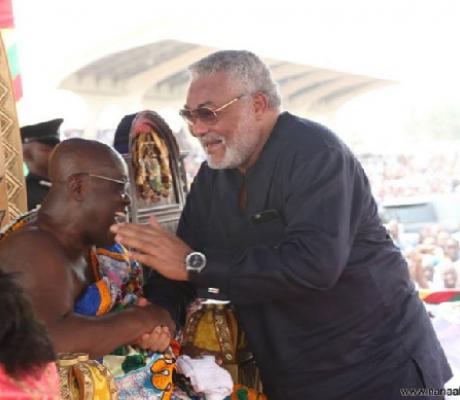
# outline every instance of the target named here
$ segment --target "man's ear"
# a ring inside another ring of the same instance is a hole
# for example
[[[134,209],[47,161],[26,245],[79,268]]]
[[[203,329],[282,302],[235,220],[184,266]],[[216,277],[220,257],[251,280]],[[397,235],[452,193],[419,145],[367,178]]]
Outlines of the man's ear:
[[[265,113],[269,107],[268,100],[268,98],[264,93],[260,92],[256,92],[253,96],[253,104],[255,116],[256,120],[261,120]]]
[[[67,188],[69,193],[71,197],[77,201],[83,201],[84,197],[84,183],[81,175],[71,175],[67,180]]]

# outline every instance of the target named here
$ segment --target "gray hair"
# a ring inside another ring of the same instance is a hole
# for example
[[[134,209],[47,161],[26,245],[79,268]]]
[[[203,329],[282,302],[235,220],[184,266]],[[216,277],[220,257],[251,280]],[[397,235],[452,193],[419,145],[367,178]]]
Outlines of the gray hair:
[[[227,73],[235,80],[248,88],[251,93],[260,92],[264,93],[267,97],[269,106],[273,108],[278,108],[281,104],[281,100],[277,85],[272,78],[270,71],[266,64],[257,56],[251,52],[244,50],[226,50],[213,53],[206,57],[192,64],[188,69],[192,80],[205,75],[209,75],[218,72],[223,72]]]

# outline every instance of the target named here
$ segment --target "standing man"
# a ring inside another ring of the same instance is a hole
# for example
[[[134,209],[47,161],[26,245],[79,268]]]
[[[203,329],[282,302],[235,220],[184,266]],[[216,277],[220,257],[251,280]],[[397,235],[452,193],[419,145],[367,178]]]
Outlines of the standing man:
[[[265,392],[271,400],[301,399],[342,400],[397,400],[405,388],[441,388],[452,374],[425,310],[410,280],[407,265],[380,222],[368,180],[360,164],[344,143],[333,133],[323,126],[280,110],[280,97],[266,65],[255,55],[246,51],[220,51],[205,58],[190,66],[191,78],[185,106],[181,113],[189,124],[192,135],[199,139],[207,156],[192,186],[178,229],[178,238],[168,233],[152,218],[149,225],[121,224],[112,227],[118,241],[136,250],[133,257],[170,279],[191,281],[203,294],[225,296],[235,305],[238,319],[246,333],[260,369]]]
[[[41,204],[49,190],[50,186],[48,175],[48,163],[50,155],[55,146],[60,143],[59,132],[59,128],[64,120],[60,118],[32,125],[25,126],[20,129],[23,151],[23,158],[29,171],[26,180],[27,196],[28,210],[34,209],[37,205]]]

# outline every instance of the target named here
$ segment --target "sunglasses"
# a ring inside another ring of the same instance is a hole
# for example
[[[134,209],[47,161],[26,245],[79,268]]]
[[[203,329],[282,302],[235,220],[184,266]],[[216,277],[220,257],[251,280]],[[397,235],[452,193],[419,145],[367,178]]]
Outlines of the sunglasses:
[[[179,111],[179,115],[190,125],[192,126],[199,120],[203,123],[209,125],[213,125],[218,121],[219,113],[232,104],[236,102],[242,98],[245,94],[242,94],[232,99],[223,105],[217,108],[213,109],[209,107],[203,106],[197,108],[193,110],[188,109],[184,108]]]
[[[122,185],[125,192],[128,192],[129,188],[129,180],[126,178],[118,179],[101,175],[93,174],[85,172],[81,172],[79,173],[75,173],[71,175],[82,175],[102,180],[113,182]]]
[[[88,173],[81,173],[90,177],[91,177],[107,181],[115,182],[116,183],[126,185],[128,184],[128,180],[127,178],[119,179],[114,178],[100,175]]]
[[[130,187],[128,178],[125,177],[120,179],[109,177],[103,175],[93,174],[86,172],[77,172],[79,173],[74,173],[68,176],[65,180],[61,181],[57,180],[52,182],[51,184],[65,183],[68,182],[71,177],[79,175],[82,176],[86,176],[102,180],[116,183],[122,186],[123,193],[120,189],[121,198],[125,201],[131,201],[129,193],[129,187]]]

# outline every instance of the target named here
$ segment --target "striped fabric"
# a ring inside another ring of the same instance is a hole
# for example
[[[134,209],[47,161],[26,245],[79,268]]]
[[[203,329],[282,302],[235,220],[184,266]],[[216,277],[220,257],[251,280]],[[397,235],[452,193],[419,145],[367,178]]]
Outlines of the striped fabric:
[[[448,302],[453,302],[460,301],[460,290],[454,289],[435,290],[427,289],[419,289],[419,296],[425,303],[432,304],[438,304]]]
[[[11,79],[16,103],[22,96],[22,84],[18,58],[17,43],[14,24],[14,17],[12,4],[12,0],[0,0],[0,30],[3,40],[7,55],[11,75]]]

